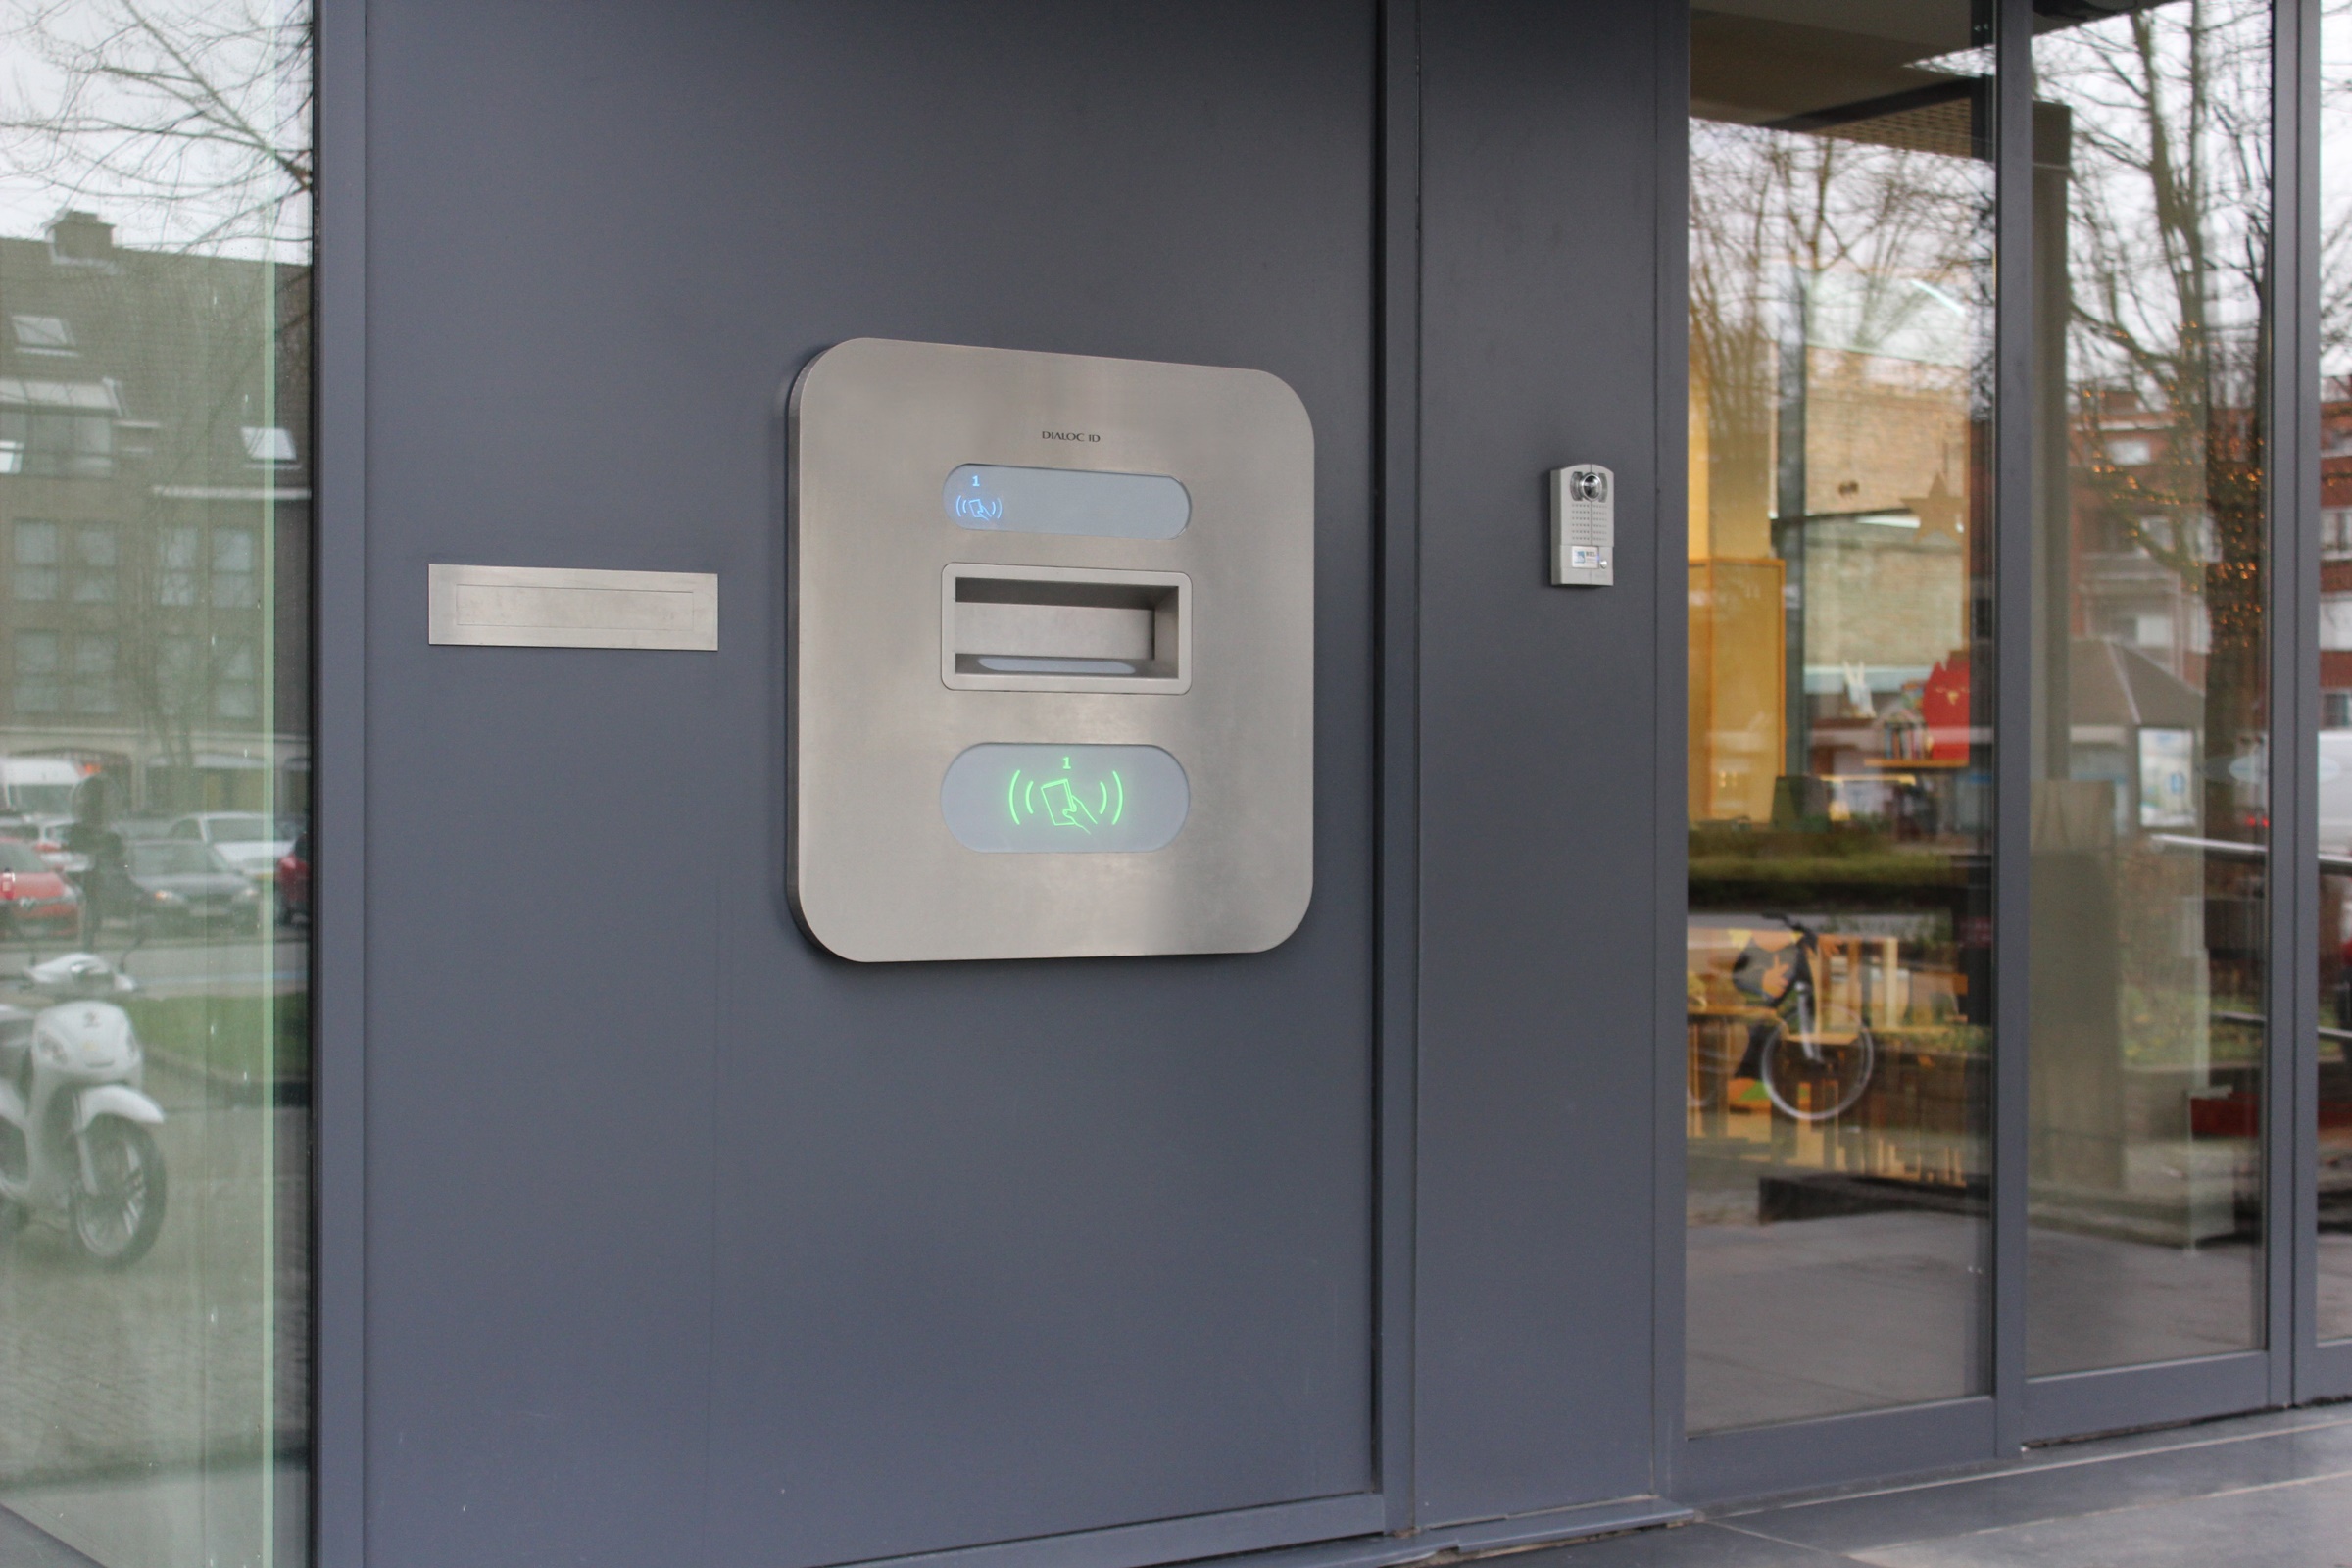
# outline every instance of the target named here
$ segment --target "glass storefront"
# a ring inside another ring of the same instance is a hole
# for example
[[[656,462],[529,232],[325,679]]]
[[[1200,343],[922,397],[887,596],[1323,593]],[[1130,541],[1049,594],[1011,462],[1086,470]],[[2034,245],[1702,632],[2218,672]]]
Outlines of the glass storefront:
[[[1988,689],[1992,202],[1989,24],[1965,7],[1793,5],[1693,9],[1691,107],[1688,1029],[1687,1428],[1696,1433],[1971,1395],[1986,1391],[1991,729],[1981,694]]]
[[[1994,407],[1995,46],[1989,1],[1704,0],[1691,11],[1686,985],[1686,1431],[1701,1436],[1991,1393],[1995,743],[2030,776],[2030,959],[2025,1145],[2024,1343],[2033,1376],[2133,1366],[2263,1348],[2268,1005],[2271,710],[2272,7],[2258,0],[2035,7],[2031,166],[2034,396]],[[302,0],[66,0],[0,19],[0,1564],[35,1530],[111,1568],[300,1564],[309,1558],[312,27]],[[2324,7],[2320,714],[2319,1338],[2352,1340],[2352,0]],[[2027,733],[1992,725],[1995,418],[2033,435],[2031,558],[1996,564],[2030,586],[2031,621],[1996,628],[2032,679]]]
[[[0,23],[0,1562],[34,1551],[31,1526],[111,1568],[227,1568],[307,1560],[309,1122],[311,323],[312,53],[308,11],[280,0],[74,1],[10,9]]]
[[[2269,460],[2270,7],[2261,0],[2180,0],[2047,31],[2034,40],[2035,448],[2028,1369],[2037,1376],[2255,1348],[2262,1343],[2262,1121],[2267,966]]]
[[[1991,1002],[1991,39],[1983,9],[1895,6],[1864,35],[1841,8],[1776,2],[1692,11],[1687,1427],[1692,1434],[1986,1392]],[[2100,14],[2038,15],[2031,46],[2032,403],[2005,416],[2032,430],[2031,558],[2002,564],[2030,583],[2031,716],[2029,831],[2026,1372],[2036,1377],[2245,1351],[2263,1346],[2270,785],[2272,13],[2261,0],[2172,0]],[[2352,709],[2352,674],[2322,715],[2321,1337],[2352,1334],[2352,1269],[2341,1250],[2352,987],[2344,947],[2352,841],[2328,802]],[[2337,561],[2352,562],[2351,494],[2326,497],[2322,689],[2328,688]],[[2347,16],[2328,15],[2323,121],[2338,135]],[[2352,428],[2324,399],[2326,484]],[[2333,323],[2344,242],[2330,221],[2323,292]],[[2324,324],[2328,376],[2352,377],[2337,332]]]

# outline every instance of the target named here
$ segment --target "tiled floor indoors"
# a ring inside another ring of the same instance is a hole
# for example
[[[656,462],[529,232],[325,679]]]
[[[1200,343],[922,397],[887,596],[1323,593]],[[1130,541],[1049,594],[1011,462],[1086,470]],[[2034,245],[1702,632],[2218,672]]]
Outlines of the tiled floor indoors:
[[[2352,1568],[2352,1403],[2236,1419],[2040,1449],[1995,1470],[1721,1510],[1700,1522],[1525,1554],[1503,1561],[1525,1568]]]

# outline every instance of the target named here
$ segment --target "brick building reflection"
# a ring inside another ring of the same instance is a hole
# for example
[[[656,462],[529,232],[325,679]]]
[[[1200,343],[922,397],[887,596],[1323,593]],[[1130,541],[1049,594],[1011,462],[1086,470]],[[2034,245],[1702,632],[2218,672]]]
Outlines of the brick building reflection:
[[[0,753],[9,759],[62,759],[110,778],[121,808],[158,813],[220,808],[302,809],[308,803],[309,269],[264,261],[120,248],[111,225],[89,213],[66,212],[37,238],[0,238]],[[9,789],[18,810],[55,812],[54,789],[26,781]],[[15,768],[27,779],[56,769]]]

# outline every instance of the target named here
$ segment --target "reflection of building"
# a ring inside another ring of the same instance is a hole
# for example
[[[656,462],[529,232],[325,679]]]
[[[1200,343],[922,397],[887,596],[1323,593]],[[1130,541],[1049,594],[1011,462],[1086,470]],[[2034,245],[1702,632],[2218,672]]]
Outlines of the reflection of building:
[[[85,213],[66,213],[41,239],[0,239],[0,747],[10,755],[63,755],[105,769],[141,806],[158,810],[269,802],[273,775],[282,804],[307,800],[306,592],[308,562],[307,270],[263,262],[116,249],[110,225]]]
[[[2320,680],[2323,727],[2352,727],[2352,377],[2338,377],[2326,386],[2322,404],[2321,477],[2322,534],[2320,650]]]
[[[1932,760],[1922,706],[1938,667],[1966,667],[1971,569],[1967,539],[1973,434],[1969,378],[1975,351],[1967,309],[1955,298],[1967,269],[1958,261],[1938,279],[1825,271],[1806,284],[1802,374],[1791,373],[1790,347],[1754,339],[1770,361],[1746,368],[1742,378],[1772,389],[1768,412],[1751,396],[1716,408],[1705,363],[1692,366],[1691,490],[1692,813],[1695,819],[1762,819],[1774,813],[1776,780],[1792,772],[1833,781],[1825,802],[1832,814],[1886,815],[1885,783]]]
[[[2179,497],[2202,494],[2205,480],[2177,412],[2151,407],[2131,392],[2109,391],[2076,413],[2071,580],[2074,587],[2074,633],[2133,649],[2177,678],[2201,689],[2211,645],[2208,612],[2200,585],[2154,558],[2141,540],[2206,564],[2219,557],[2212,516],[2201,507],[2186,508]]]

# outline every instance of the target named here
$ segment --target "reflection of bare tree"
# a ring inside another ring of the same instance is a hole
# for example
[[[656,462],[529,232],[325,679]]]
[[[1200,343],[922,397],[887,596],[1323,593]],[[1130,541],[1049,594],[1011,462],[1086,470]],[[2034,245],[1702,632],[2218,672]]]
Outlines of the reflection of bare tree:
[[[2352,368],[2352,185],[2345,172],[2324,162],[2321,236],[2321,363],[2325,373],[2335,377]],[[2352,30],[2352,0],[2324,0],[2321,68],[2323,146],[2341,146],[2341,126],[2352,114],[2352,55],[2339,40]]]
[[[1692,369],[1705,397],[1712,509],[1717,516],[1763,516],[1770,509],[1771,445],[1781,399],[1781,348],[1801,293],[1826,276],[1848,279],[1857,291],[1851,347],[1862,347],[1899,332],[1919,304],[1915,284],[1931,280],[1973,310],[1983,305],[1989,241],[1983,167],[1940,153],[1842,136],[1799,133],[1759,126],[1699,122],[1692,123],[1690,275]]]
[[[1878,699],[1853,696],[1872,668],[1939,664],[1960,640],[1967,566],[1948,547],[1964,539],[1973,484],[1971,424],[1982,419],[1990,239],[1989,167],[1972,145],[1968,80],[1948,79],[1958,107],[1928,122],[1900,110],[1811,129],[1701,121],[1692,122],[1690,267],[1693,447],[1706,455],[1693,485],[1710,570],[1692,591],[1753,606],[1779,598],[1779,705],[1709,682],[1701,706],[1707,774],[1737,798],[1764,777],[1813,774],[1815,703],[1806,683],[1818,665],[1849,671],[1843,716],[1878,717]],[[1907,512],[1930,551],[1863,543],[1814,523]],[[1745,668],[1773,656],[1753,612],[1740,614],[1747,643],[1734,651],[1721,616],[1708,621],[1716,658]],[[1897,578],[1935,612],[1890,620],[1861,603]]]
[[[95,203],[150,219],[186,249],[207,250],[242,241],[271,244],[306,234],[315,172],[311,137],[310,25],[302,9],[272,0],[18,0],[0,11],[9,49],[36,66],[30,74],[23,70],[0,111],[0,147],[16,170],[52,185],[73,204]]]
[[[2050,35],[2036,51],[2042,91],[2071,110],[2069,377],[2076,391],[2076,462],[2088,486],[2093,540],[2145,554],[2202,602],[2210,633],[2204,672],[2207,747],[2232,750],[2256,737],[2264,724],[2263,656],[2270,336],[2265,327],[2270,255],[2270,7],[2262,0],[2187,0]],[[2230,831],[2230,791],[2208,791],[2214,831]],[[2122,463],[2110,443],[2128,432],[2155,436]]]

